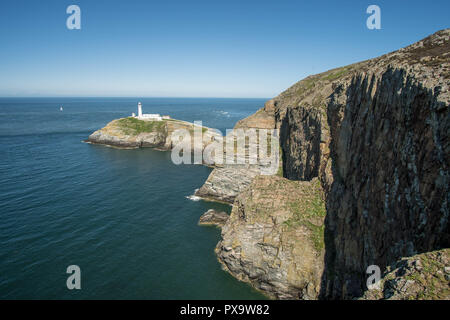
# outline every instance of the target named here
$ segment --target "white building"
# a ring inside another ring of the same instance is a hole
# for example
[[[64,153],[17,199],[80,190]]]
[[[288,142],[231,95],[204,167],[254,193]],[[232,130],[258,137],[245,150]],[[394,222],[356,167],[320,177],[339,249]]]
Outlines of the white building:
[[[143,114],[142,111],[142,105],[140,101],[138,104],[138,113],[137,118],[141,120],[161,121],[162,121],[162,116],[161,118],[160,114]],[[133,112],[132,116],[135,117],[134,113]]]

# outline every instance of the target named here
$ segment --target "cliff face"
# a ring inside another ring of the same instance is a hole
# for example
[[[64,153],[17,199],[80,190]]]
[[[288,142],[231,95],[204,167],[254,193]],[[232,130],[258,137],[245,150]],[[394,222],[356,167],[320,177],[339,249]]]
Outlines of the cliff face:
[[[448,101],[440,99],[440,87],[428,88],[417,80],[415,74],[402,68],[389,67],[379,75],[369,74],[355,76],[349,85],[341,88],[330,98],[329,111],[330,117],[331,130],[332,169],[334,180],[327,200],[327,231],[334,240],[330,245],[328,267],[341,276],[326,277],[327,295],[334,297],[348,297],[361,295],[366,274],[360,272],[373,263],[383,268],[400,257],[449,246],[449,197],[448,164],[449,156],[448,133],[449,128]]]
[[[290,180],[301,180],[305,182],[318,178],[325,197],[326,211],[324,240],[325,246],[325,262],[319,297],[329,299],[360,297],[366,289],[367,266],[375,264],[383,270],[403,257],[434,250],[450,246],[449,213],[449,169],[450,149],[449,144],[450,30],[446,29],[405,48],[380,57],[308,77],[266,103],[261,115],[273,116],[275,126],[279,129],[284,177]],[[302,255],[285,255],[277,267],[279,278],[271,279],[274,258],[263,251],[264,224],[255,219],[261,211],[258,201],[271,207],[269,200],[255,198],[258,187],[252,183],[235,201],[232,215],[222,231],[223,239],[216,249],[219,258],[234,276],[248,281],[278,298],[314,297],[303,290],[292,290],[287,275],[282,272],[282,265],[302,262]],[[264,221],[276,220],[286,198],[274,185],[274,204]],[[280,239],[285,238],[285,230],[270,226],[269,230]],[[304,195],[293,188],[290,197],[299,199]],[[310,278],[297,272],[297,282]],[[256,116],[241,122],[253,123]],[[279,252],[280,245],[275,245],[273,252]]]
[[[281,140],[285,176],[290,179],[307,180],[316,176],[320,178],[326,194],[327,209],[326,226],[326,271],[324,278],[322,295],[326,298],[348,298],[358,296],[365,290],[366,268],[373,263],[383,268],[401,257],[449,246],[449,134],[449,63],[450,59],[449,30],[445,30],[409,47],[381,57],[307,78],[275,98],[277,122],[281,128]]]
[[[294,180],[309,180],[318,176],[320,164],[320,158],[321,154],[320,149],[322,130],[321,126],[322,120],[322,116],[319,110],[308,110],[304,108],[288,108],[282,122],[280,136],[283,148],[283,171],[285,176]]]

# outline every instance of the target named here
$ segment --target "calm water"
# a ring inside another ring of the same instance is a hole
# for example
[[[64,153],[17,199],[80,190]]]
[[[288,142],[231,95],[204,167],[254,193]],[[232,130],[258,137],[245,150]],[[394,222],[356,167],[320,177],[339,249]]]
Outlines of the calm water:
[[[175,166],[170,160],[170,153],[148,149],[122,150],[82,143],[87,136],[113,119],[129,115],[136,110],[137,98],[95,99],[68,98],[10,99],[2,98],[0,104],[0,298],[62,299],[254,299],[263,297],[247,285],[236,280],[222,270],[212,251],[220,237],[220,230],[210,227],[198,227],[198,217],[210,207],[230,211],[228,206],[202,201],[195,202],[186,198],[202,185],[211,169],[201,166]],[[251,114],[264,104],[264,99],[153,99],[142,99],[144,112],[167,114],[186,121],[202,120],[205,125],[222,130],[233,127],[236,121]],[[81,290],[66,289],[66,267],[73,264],[81,266]],[[61,104],[65,107],[63,112],[58,111]]]

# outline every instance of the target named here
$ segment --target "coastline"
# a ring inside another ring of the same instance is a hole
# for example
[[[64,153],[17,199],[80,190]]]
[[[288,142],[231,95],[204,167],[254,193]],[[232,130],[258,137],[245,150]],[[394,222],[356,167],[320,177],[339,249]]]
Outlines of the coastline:
[[[438,32],[412,45],[379,57],[307,77],[269,101],[254,114],[238,122],[234,128],[276,129],[279,133],[283,176],[250,174],[249,168],[215,167],[203,185],[195,194],[211,201],[224,200],[233,207],[230,217],[222,227],[222,239],[216,246],[215,253],[223,268],[237,279],[248,283],[270,297],[281,299],[352,299],[364,297],[368,299],[391,298],[388,293],[375,296],[367,294],[367,266],[372,264],[391,271],[404,257],[439,250],[436,254],[424,255],[425,259],[440,259],[440,273],[447,273],[449,237],[448,187],[448,115],[450,97],[448,79],[449,55],[441,55],[450,49],[450,29]],[[396,299],[449,299],[449,292],[446,277],[440,277],[439,291],[435,293],[433,283],[419,290],[398,292]],[[416,271],[425,282],[433,279],[428,270],[419,267]],[[385,273],[387,291],[394,275]],[[408,281],[400,276],[395,282]]]

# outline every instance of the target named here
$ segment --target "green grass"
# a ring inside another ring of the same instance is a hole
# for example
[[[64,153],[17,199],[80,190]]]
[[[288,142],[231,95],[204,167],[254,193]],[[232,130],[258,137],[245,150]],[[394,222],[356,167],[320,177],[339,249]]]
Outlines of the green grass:
[[[163,131],[165,127],[165,121],[145,121],[130,117],[118,120],[118,124],[124,133],[128,135],[137,135],[141,133],[145,133],[159,131]]]
[[[317,225],[311,222],[312,221],[325,217],[326,213],[325,201],[324,201],[321,189],[320,182],[317,180],[312,182],[312,193],[308,196],[304,196],[303,198],[293,202],[288,203],[288,207],[293,213],[293,217],[283,223],[289,227],[295,227],[299,225],[302,225],[309,229],[311,233],[311,240],[316,250],[319,252],[325,247],[324,238],[324,224]]]
[[[307,223],[308,227],[312,233],[311,238],[311,240],[316,250],[319,252],[325,248],[324,237],[324,229],[325,229],[324,225],[322,225],[318,226],[311,223]]]
[[[342,76],[346,74],[350,69],[346,67],[344,67],[339,69],[335,72],[331,73],[328,75],[323,78],[330,81],[332,81],[339,79]]]
[[[281,162],[279,164],[278,170],[276,174],[277,176],[282,177],[283,177],[283,166]]]
[[[305,79],[300,82],[300,86],[299,87],[296,91],[296,95],[300,96],[311,89],[315,86],[315,81],[318,79]]]
[[[279,145],[279,160],[280,158],[278,170],[276,174],[276,175],[280,177],[284,177],[283,164],[282,160],[283,156],[283,153],[281,145]]]

